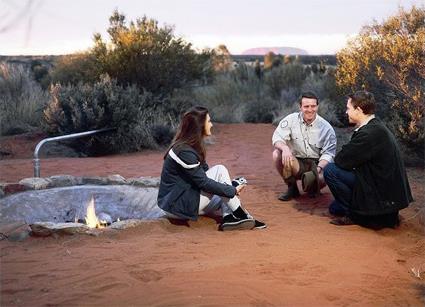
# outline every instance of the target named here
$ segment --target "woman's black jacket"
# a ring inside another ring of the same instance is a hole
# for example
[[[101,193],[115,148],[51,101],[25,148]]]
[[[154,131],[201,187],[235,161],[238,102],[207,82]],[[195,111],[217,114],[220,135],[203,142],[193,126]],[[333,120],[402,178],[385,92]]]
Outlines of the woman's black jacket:
[[[220,183],[212,179],[208,178],[205,172],[208,170],[208,164],[200,162],[200,158],[197,152],[191,147],[187,145],[179,145],[172,148],[168,153],[164,161],[161,178],[158,196],[158,206],[163,210],[173,214],[181,218],[195,220],[198,218],[200,195],[201,191],[229,198],[233,198],[236,194],[236,189],[231,185]]]

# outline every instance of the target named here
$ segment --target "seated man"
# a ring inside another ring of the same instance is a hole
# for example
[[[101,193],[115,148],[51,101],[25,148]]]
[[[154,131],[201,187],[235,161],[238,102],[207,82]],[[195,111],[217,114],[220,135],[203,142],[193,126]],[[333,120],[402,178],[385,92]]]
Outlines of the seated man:
[[[279,196],[279,200],[287,201],[300,195],[297,185],[297,180],[302,179],[304,174],[303,187],[305,191],[309,191],[312,196],[317,194],[324,185],[322,170],[329,162],[332,162],[336,152],[336,138],[334,130],[328,122],[317,114],[319,101],[316,95],[311,92],[304,92],[299,100],[300,112],[290,114],[281,120],[272,137],[272,142],[274,147],[273,156],[273,161],[278,172],[288,187],[287,191],[283,193]]]
[[[350,225],[354,223],[372,227],[394,227],[399,224],[398,211],[406,207],[413,200],[407,176],[395,138],[388,128],[378,119],[374,117],[375,105],[374,95],[365,91],[359,91],[349,96],[346,112],[350,122],[357,126],[350,140],[335,157],[335,163],[328,164],[324,171],[324,178],[335,199],[329,209],[331,214],[343,216],[330,221],[336,225]]]

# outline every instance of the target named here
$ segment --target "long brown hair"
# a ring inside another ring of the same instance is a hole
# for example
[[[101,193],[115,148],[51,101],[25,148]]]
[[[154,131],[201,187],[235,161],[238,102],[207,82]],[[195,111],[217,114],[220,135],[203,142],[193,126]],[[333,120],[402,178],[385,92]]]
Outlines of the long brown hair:
[[[176,134],[173,140],[164,157],[165,158],[169,150],[175,146],[186,144],[194,148],[199,155],[202,163],[205,162],[206,154],[205,146],[204,141],[204,128],[207,115],[209,113],[207,108],[200,106],[194,106],[184,113],[178,129]]]

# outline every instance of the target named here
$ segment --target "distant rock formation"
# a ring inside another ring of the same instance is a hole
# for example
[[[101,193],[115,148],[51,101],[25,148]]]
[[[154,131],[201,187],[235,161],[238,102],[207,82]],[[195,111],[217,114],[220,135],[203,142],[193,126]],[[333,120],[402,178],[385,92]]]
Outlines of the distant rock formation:
[[[271,51],[275,54],[288,55],[308,55],[307,51],[304,50],[299,48],[287,47],[259,47],[257,48],[253,48],[243,51],[242,55],[264,55]]]

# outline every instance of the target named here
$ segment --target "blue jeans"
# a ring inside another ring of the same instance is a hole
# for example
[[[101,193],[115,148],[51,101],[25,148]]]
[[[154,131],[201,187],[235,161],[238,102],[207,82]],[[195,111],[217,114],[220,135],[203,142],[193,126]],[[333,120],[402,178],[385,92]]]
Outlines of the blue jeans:
[[[351,201],[353,188],[355,183],[355,176],[354,172],[345,170],[340,168],[333,163],[329,163],[324,170],[324,177],[325,181],[332,193],[335,199],[335,201],[330,205],[329,210],[331,214],[338,215],[348,215]]]

